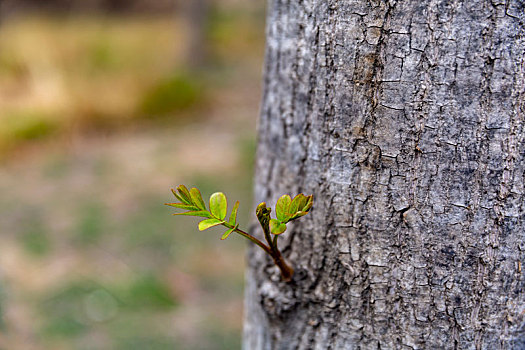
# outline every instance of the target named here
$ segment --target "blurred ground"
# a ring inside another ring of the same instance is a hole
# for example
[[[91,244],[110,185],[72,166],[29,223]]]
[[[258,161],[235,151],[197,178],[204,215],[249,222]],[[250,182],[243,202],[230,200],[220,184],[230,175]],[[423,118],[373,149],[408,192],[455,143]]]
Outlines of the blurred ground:
[[[225,192],[231,202],[241,200],[240,222],[246,224],[251,214],[251,181],[255,142],[255,121],[258,109],[263,51],[263,3],[228,2],[213,7],[206,29],[208,56],[203,66],[189,68],[186,53],[188,32],[180,15],[61,15],[34,13],[5,19],[0,28],[0,247],[0,349],[240,349],[245,242],[239,236],[220,241],[221,229],[198,232],[196,218],[170,216],[175,210],[162,204],[172,201],[169,189],[181,183],[199,187],[205,197],[218,190]]]

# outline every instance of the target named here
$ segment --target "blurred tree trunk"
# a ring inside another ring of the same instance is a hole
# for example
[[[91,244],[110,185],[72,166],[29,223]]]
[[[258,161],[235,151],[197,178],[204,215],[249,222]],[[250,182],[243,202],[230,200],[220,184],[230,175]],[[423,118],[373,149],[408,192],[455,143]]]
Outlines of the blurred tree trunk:
[[[210,0],[192,0],[185,3],[186,14],[186,18],[188,25],[188,29],[189,33],[188,37],[187,54],[187,63],[192,68],[199,68],[206,62],[207,54],[207,33],[206,33],[208,24],[210,9]]]
[[[120,13],[131,8],[133,6],[133,2],[129,0],[107,0],[106,4],[105,5],[107,9],[107,11],[116,13]]]
[[[264,94],[260,119],[255,199],[272,203],[283,193],[315,194],[313,211],[282,236],[283,254],[297,271],[289,284],[280,281],[278,270],[260,249],[250,248],[247,280],[244,349],[525,349],[525,295],[523,269],[525,258],[525,137],[524,124],[525,50],[524,1],[458,1],[272,0],[269,5]]]

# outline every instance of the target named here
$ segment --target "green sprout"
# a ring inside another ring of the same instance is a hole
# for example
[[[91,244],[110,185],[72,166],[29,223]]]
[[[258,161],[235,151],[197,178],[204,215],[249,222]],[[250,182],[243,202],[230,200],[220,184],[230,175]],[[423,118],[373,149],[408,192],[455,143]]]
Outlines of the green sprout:
[[[235,232],[248,239],[260,247],[273,258],[274,262],[279,268],[284,281],[291,281],[294,271],[285,261],[278,248],[278,236],[287,230],[286,224],[291,221],[307,214],[313,205],[313,195],[306,196],[302,193],[292,198],[288,195],[284,195],[279,198],[275,206],[276,219],[271,218],[271,208],[267,207],[265,202],[260,203],[256,210],[256,216],[262,228],[266,242],[265,243],[239,228],[237,221],[237,214],[240,201],[236,201],[227,221],[227,197],[221,192],[217,192],[211,195],[209,201],[209,210],[207,209],[200,192],[197,188],[188,189],[183,185],[179,185],[176,190],[171,191],[180,202],[165,204],[186,211],[172,215],[184,215],[202,217],[206,219],[198,223],[198,230],[202,231],[212,227],[222,225],[228,229],[222,236],[220,240],[225,240],[231,233]]]

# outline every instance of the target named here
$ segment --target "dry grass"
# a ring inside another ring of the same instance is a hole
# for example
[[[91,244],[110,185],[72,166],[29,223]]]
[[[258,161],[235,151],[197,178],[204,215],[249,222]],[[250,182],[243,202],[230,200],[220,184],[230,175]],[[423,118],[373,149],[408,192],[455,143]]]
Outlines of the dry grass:
[[[234,236],[223,242],[219,240],[220,232],[197,232],[195,219],[170,216],[171,210],[161,204],[171,200],[169,188],[182,183],[197,185],[206,193],[222,189],[232,199],[241,199],[244,223],[249,216],[255,122],[258,106],[262,44],[241,36],[231,61],[225,52],[214,52],[220,63],[213,63],[193,77],[200,79],[206,91],[195,107],[181,111],[174,110],[166,119],[145,121],[140,105],[153,87],[184,70],[182,49],[183,28],[170,18],[61,18],[29,17],[8,22],[0,31],[0,144],[5,158],[0,168],[0,246],[0,348],[13,349],[238,349],[242,314],[243,254],[244,241]],[[213,26],[258,26],[256,22],[234,18],[221,20]],[[263,26],[246,31],[262,37]]]
[[[157,120],[159,116],[166,117],[171,121],[192,119],[215,110],[215,105],[225,98],[219,93],[227,84],[232,89],[225,89],[233,93],[234,85],[242,81],[257,85],[262,57],[262,22],[255,22],[241,12],[232,10],[233,15],[224,10],[214,10],[209,28],[209,64],[201,70],[194,71],[186,68],[187,29],[182,20],[174,20],[173,16],[157,17],[47,17],[37,16],[16,18],[6,22],[0,29],[0,124],[0,150],[11,149],[21,143],[69,134],[88,129],[117,129],[134,124],[139,120]],[[239,79],[239,75],[247,76]]]

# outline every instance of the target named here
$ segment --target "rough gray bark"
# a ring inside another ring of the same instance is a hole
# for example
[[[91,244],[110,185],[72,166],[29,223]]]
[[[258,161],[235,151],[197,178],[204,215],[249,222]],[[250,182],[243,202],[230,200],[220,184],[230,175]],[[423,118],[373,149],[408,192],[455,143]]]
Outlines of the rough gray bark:
[[[524,124],[525,46],[525,2],[514,0],[439,1],[419,0],[391,1],[338,0],[274,0],[269,3],[264,94],[259,126],[259,142],[256,177],[256,200],[272,203],[283,193],[315,194],[313,211],[282,236],[283,254],[296,270],[292,283],[281,283],[277,269],[260,249],[250,249],[246,296],[244,349],[525,349],[525,288],[522,263],[525,257],[525,135]]]

